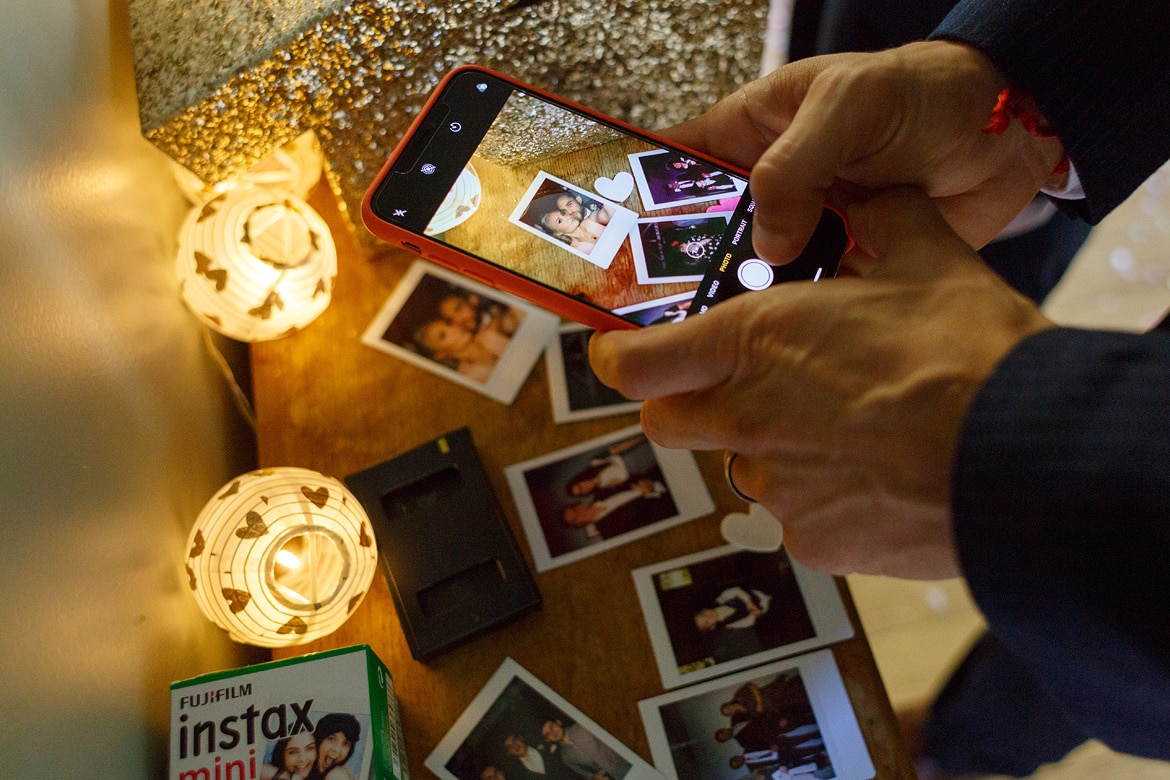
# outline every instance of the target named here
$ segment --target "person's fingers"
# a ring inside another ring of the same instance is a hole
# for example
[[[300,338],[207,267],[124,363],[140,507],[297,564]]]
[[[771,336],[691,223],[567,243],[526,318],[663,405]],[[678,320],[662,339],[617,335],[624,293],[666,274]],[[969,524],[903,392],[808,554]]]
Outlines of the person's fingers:
[[[858,249],[880,262],[871,272],[882,277],[894,275],[900,278],[929,278],[939,275],[949,266],[966,258],[976,258],[974,250],[953,231],[930,198],[918,188],[903,187],[883,192],[866,202],[853,204],[847,210],[850,227]]]
[[[708,390],[656,397],[646,401],[641,408],[641,426],[646,435],[658,444],[671,449],[685,449],[701,451],[723,449],[733,445],[742,449],[749,448],[737,434],[729,408],[718,388]]]
[[[748,84],[720,101],[701,115],[662,131],[662,135],[690,148],[750,171],[769,146],[785,131],[804,98],[811,83],[822,70],[840,59],[857,55],[827,55],[820,57],[808,58],[792,63]]]
[[[815,228],[828,193],[838,175],[862,153],[859,148],[868,135],[868,128],[856,127],[854,115],[833,92],[840,88],[831,71],[815,80],[786,131],[761,156],[752,171],[750,186],[756,205],[753,227],[753,243],[759,257],[774,263],[788,262],[797,256],[807,243]]]
[[[876,486],[873,473],[822,457],[747,457],[740,455],[732,464],[732,477],[737,488],[763,505],[783,526],[784,545],[790,557],[815,570],[838,574],[857,572],[927,579],[955,576],[959,568],[949,537],[948,511],[945,506],[906,500]]]
[[[634,400],[684,393],[709,387],[723,381],[734,370],[738,352],[733,336],[735,329],[722,326],[730,314],[725,314],[720,310],[735,302],[731,301],[700,316],[690,316],[680,323],[633,330],[619,330],[594,334],[590,339],[589,356],[594,372],[602,382]],[[743,307],[729,306],[737,310]]]

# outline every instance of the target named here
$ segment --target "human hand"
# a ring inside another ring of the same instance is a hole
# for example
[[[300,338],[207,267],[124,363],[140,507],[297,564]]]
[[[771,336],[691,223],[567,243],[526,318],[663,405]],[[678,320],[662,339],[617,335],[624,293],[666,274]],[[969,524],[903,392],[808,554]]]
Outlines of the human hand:
[[[958,571],[951,530],[950,478],[959,432],[977,390],[1004,356],[1023,338],[1052,325],[1036,307],[1006,285],[949,227],[919,190],[899,189],[848,209],[859,250],[877,260],[865,277],[788,283],[736,297],[676,325],[594,335],[589,347],[595,374],[629,398],[644,399],[641,424],[648,437],[669,448],[734,450],[735,483],[782,521],[788,553],[814,568],[836,573],[861,572],[919,578],[954,576]]]
[[[1002,136],[983,132],[1006,80],[985,56],[965,45],[943,41],[916,43],[878,53],[829,55],[796,61],[740,89],[701,116],[670,129],[665,134],[693,148],[751,171],[751,192],[756,202],[753,240],[757,255],[772,262],[785,263],[798,255],[811,236],[826,200],[849,201],[889,186],[914,185],[926,191],[954,231],[976,249],[998,234],[1047,182],[1064,151],[1058,139],[1032,137],[1016,122]]]

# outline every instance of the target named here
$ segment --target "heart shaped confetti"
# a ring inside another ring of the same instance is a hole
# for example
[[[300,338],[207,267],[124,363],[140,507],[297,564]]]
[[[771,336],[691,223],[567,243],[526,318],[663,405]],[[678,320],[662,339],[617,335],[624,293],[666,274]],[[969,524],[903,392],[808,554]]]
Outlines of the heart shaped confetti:
[[[594,190],[603,197],[612,201],[619,202],[625,201],[633,191],[634,185],[633,175],[626,171],[620,171],[612,179],[603,176],[596,179],[594,183]]]
[[[724,539],[731,544],[742,549],[758,552],[774,552],[781,547],[783,539],[783,531],[781,523],[759,504],[753,504],[748,514],[742,513],[729,513],[721,522],[721,532]]]

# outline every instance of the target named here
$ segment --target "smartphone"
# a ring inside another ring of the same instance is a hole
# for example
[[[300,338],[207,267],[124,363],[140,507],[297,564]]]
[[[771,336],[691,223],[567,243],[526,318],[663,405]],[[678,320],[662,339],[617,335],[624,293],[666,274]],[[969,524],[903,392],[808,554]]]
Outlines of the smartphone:
[[[842,217],[827,208],[811,241],[797,261],[775,267],[753,256],[750,237],[752,208],[746,172],[478,65],[454,69],[443,79],[362,199],[362,219],[374,236],[600,331],[677,321],[739,293],[794,279],[819,279],[834,276],[839,259],[851,243]]]

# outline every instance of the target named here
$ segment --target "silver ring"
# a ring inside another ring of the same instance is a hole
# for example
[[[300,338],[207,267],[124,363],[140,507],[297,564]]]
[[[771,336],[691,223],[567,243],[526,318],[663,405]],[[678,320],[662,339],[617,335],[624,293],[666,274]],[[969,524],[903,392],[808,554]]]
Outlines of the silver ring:
[[[729,487],[735,496],[750,505],[758,502],[746,495],[738,489],[732,477],[732,465],[738,454],[736,451],[726,450],[724,456],[724,471],[725,479]]]

